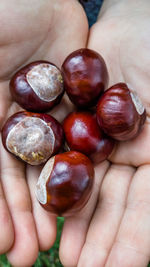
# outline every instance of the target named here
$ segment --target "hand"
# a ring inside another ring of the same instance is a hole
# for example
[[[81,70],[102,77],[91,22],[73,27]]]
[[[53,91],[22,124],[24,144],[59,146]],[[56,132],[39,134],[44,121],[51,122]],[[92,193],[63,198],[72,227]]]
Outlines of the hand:
[[[105,0],[97,22],[91,29],[89,37],[88,47],[97,51],[103,56],[107,64],[110,76],[110,82],[109,86],[119,82],[127,82],[136,90],[142,101],[147,111],[147,119],[142,133],[135,139],[131,141],[119,143],[111,157],[109,162],[104,162],[96,166],[96,182],[92,196],[85,210],[73,218],[68,218],[65,223],[62,235],[60,250],[60,257],[65,267],[105,267],[126,267],[130,266],[139,267],[146,267],[150,257],[150,140],[150,127],[149,123],[150,109],[150,76],[149,72],[150,60],[150,5],[149,1],[119,1]]]
[[[60,67],[65,57],[71,52],[86,45],[88,26],[86,17],[79,3],[75,0],[34,0],[30,1],[26,0],[19,1],[13,0],[2,0],[0,7],[0,23],[1,27],[0,40],[0,101],[0,122],[2,126],[7,117],[20,110],[20,107],[12,101],[9,91],[9,79],[15,71],[23,65],[35,60],[43,59],[48,60]],[[0,152],[1,170],[0,197],[0,254],[7,252],[8,259],[13,266],[31,266],[37,258],[39,250],[48,250],[54,241],[56,234],[56,217],[51,215],[42,209],[35,198],[34,191],[40,168],[28,166],[20,162],[7,152],[1,144]],[[55,108],[52,113],[57,119],[61,120],[69,110],[71,106],[68,100],[64,97],[60,106]]]

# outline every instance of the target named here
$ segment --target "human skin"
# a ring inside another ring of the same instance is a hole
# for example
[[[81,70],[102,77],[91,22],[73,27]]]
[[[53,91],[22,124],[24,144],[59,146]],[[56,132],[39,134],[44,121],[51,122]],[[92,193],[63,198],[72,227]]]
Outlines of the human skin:
[[[91,199],[84,210],[72,217],[66,219],[63,230],[60,247],[60,257],[62,262],[65,267],[132,267],[146,267],[150,258],[150,152],[150,128],[149,124],[150,108],[150,90],[149,86],[150,82],[149,68],[150,64],[150,2],[147,0],[142,1],[138,0],[105,0],[99,15],[97,23],[91,28],[89,36],[88,47],[102,54],[107,64],[110,77],[109,86],[119,82],[127,82],[139,95],[147,111],[147,117],[145,125],[142,132],[138,137],[131,141],[119,143],[109,160],[95,166],[96,172],[96,182]]]
[[[88,23],[84,12],[80,4],[74,0],[30,0],[24,0],[20,1],[14,0],[1,0],[0,9],[0,23],[1,27],[0,38],[0,123],[1,127],[9,116],[22,109],[16,103],[12,102],[11,96],[9,90],[9,81],[15,71],[24,65],[35,60],[48,60],[60,67],[63,61],[68,54],[77,49],[86,45],[88,32]],[[51,215],[40,206],[35,197],[35,185],[39,175],[41,167],[27,166],[16,159],[5,150],[0,143],[0,176],[1,174],[0,188],[0,254],[7,253],[8,259],[13,266],[25,267],[33,265],[38,255],[39,250],[46,250],[50,248],[55,241],[56,233],[56,216]],[[61,104],[51,112],[60,122],[72,107],[67,97],[64,97]]]

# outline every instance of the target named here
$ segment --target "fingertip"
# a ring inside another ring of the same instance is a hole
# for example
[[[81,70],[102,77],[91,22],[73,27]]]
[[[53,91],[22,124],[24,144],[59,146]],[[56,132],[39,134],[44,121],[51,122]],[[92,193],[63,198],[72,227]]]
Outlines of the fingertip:
[[[57,230],[56,223],[56,216],[55,216],[48,214],[46,215],[48,216],[43,216],[44,220],[44,227],[43,229],[43,224],[41,220],[37,220],[36,223],[37,231],[39,242],[39,247],[40,251],[46,251],[50,249],[53,245],[56,239]]]
[[[59,255],[59,256],[61,264],[66,267],[76,267],[77,266],[77,262],[72,258],[72,261],[69,256],[69,254],[67,257],[67,253],[62,254],[61,252]]]
[[[14,231],[12,225],[12,223],[8,217],[9,222],[8,220],[6,224],[4,228],[3,226],[3,230],[0,233],[0,254],[3,254],[10,250],[13,245],[14,241]],[[3,216],[7,216],[7,217],[9,216],[5,215]],[[1,221],[0,223],[1,225]]]
[[[76,267],[78,262],[79,258],[85,239],[85,232],[87,227],[84,219],[78,219],[74,217],[69,217],[71,218],[67,218],[64,224],[64,225],[61,237],[59,251],[59,256],[63,266],[68,267]]]
[[[23,216],[22,212],[20,213],[19,213],[14,216],[15,234],[15,240],[14,244],[10,250],[7,254],[7,257],[9,261],[13,266],[18,267],[29,267],[33,265],[37,258],[39,249],[38,244],[35,227],[32,215],[30,212],[25,212]]]
[[[0,201],[0,235],[0,254],[4,254],[5,253],[12,247],[14,240],[14,230],[10,214],[6,203],[4,198],[1,198]]]
[[[12,266],[17,267],[30,267],[35,263],[38,256],[38,252],[33,253],[35,254],[31,253],[26,253],[23,255],[21,256],[20,254],[17,258],[12,252],[12,254],[8,252],[6,255],[8,260],[11,264]],[[31,259],[32,256],[32,261]]]

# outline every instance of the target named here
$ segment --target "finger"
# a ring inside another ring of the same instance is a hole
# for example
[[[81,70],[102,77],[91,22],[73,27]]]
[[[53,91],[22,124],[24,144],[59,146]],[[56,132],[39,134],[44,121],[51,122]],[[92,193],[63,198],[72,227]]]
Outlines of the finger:
[[[0,182],[0,230],[0,254],[6,253],[11,247],[13,245],[14,239],[14,232],[13,225],[7,204],[5,198],[4,193]]]
[[[56,216],[51,214],[42,208],[43,207],[39,204],[35,195],[35,189],[37,181],[38,178],[41,170],[41,168],[36,168],[32,166],[28,166],[27,171],[27,175],[28,183],[30,191],[31,198],[32,202],[32,212],[33,214],[36,227],[39,245],[39,249],[42,251],[50,249],[50,248],[53,244],[56,238]]]
[[[8,260],[15,266],[31,266],[37,258],[38,252],[38,246],[36,234],[35,226],[33,218],[31,211],[31,204],[30,199],[29,192],[24,175],[25,171],[24,164],[20,162],[7,152],[4,149],[1,144],[1,178],[3,186],[4,191],[7,201],[11,215],[14,227],[15,237],[14,243],[10,250],[7,254]]]
[[[119,225],[125,208],[125,204],[129,186],[134,172],[133,168],[126,166],[112,165],[107,172],[103,181],[100,193],[99,201],[94,215],[90,224],[85,243],[81,253],[78,266],[80,267],[82,266],[95,267],[104,266],[105,262],[114,239]]]
[[[122,71],[120,67],[120,59],[117,54],[120,54],[119,48],[120,50],[120,40],[122,36],[118,30],[117,24],[113,19],[112,23],[111,18],[104,21],[102,17],[91,27],[89,34],[88,44],[88,48],[92,49],[96,51],[101,54],[104,59],[106,63],[109,75],[109,82],[108,87],[112,86],[114,84],[119,82],[117,81],[124,81],[124,77]],[[112,30],[115,26],[115,32],[110,30],[112,27]],[[111,43],[110,42],[111,39]]]
[[[6,253],[11,247],[13,245],[14,239],[14,232],[13,225],[10,213],[8,207],[3,190],[1,183],[0,181],[0,230],[1,228],[0,235],[0,254]],[[0,168],[0,177],[2,177],[2,171],[1,165]],[[0,161],[0,165],[2,164],[1,160]],[[1,159],[1,155],[0,154],[0,159]]]
[[[5,117],[9,108],[11,102],[10,93],[8,91],[8,82],[1,82],[0,85],[0,104],[1,102],[0,107],[0,129],[1,127],[1,126],[3,123]]]
[[[65,267],[70,266],[68,267],[77,266],[78,261],[81,250],[85,241],[87,230],[94,210],[97,202],[97,198],[99,193],[99,188],[103,178],[110,164],[106,161],[96,166],[95,171],[95,182],[92,194],[90,199],[85,208],[74,216],[66,218],[63,229],[61,238],[60,247],[60,258],[62,263]]]
[[[147,120],[142,131],[138,137],[130,141],[123,142],[119,142],[116,146],[116,148],[112,154],[110,158],[110,159],[112,162],[120,164],[123,163],[135,166],[139,166],[141,165],[150,163],[150,149],[149,145],[150,145],[149,139],[150,133],[150,126],[148,120]]]
[[[57,11],[56,9],[57,16],[55,16],[53,23],[49,32],[48,31],[47,41],[45,45],[46,47],[47,45],[47,52],[45,55],[45,59],[50,58],[52,62],[53,62],[60,67],[61,67],[62,64],[67,55],[75,50],[86,46],[88,35],[88,23],[86,15],[81,5],[75,0],[71,1],[64,1],[66,2],[60,5],[57,5]],[[66,10],[70,10],[67,13]],[[39,55],[39,51],[37,51],[38,53]]]
[[[150,189],[149,177],[150,169],[150,165],[144,165],[146,166],[141,166],[135,174],[132,181],[127,202],[127,207],[122,220],[119,231],[117,235],[106,265],[108,267],[113,266],[118,267],[122,266],[123,267],[128,267],[132,266],[137,267],[146,267],[148,263],[150,256],[150,193],[149,195]]]

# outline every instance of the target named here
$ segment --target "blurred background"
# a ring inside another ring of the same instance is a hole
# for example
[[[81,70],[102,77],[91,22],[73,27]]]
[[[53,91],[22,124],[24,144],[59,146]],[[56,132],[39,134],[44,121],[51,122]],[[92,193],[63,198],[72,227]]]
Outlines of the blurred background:
[[[84,8],[88,18],[90,28],[94,23],[95,23],[103,0],[80,0],[79,2],[81,3]]]

